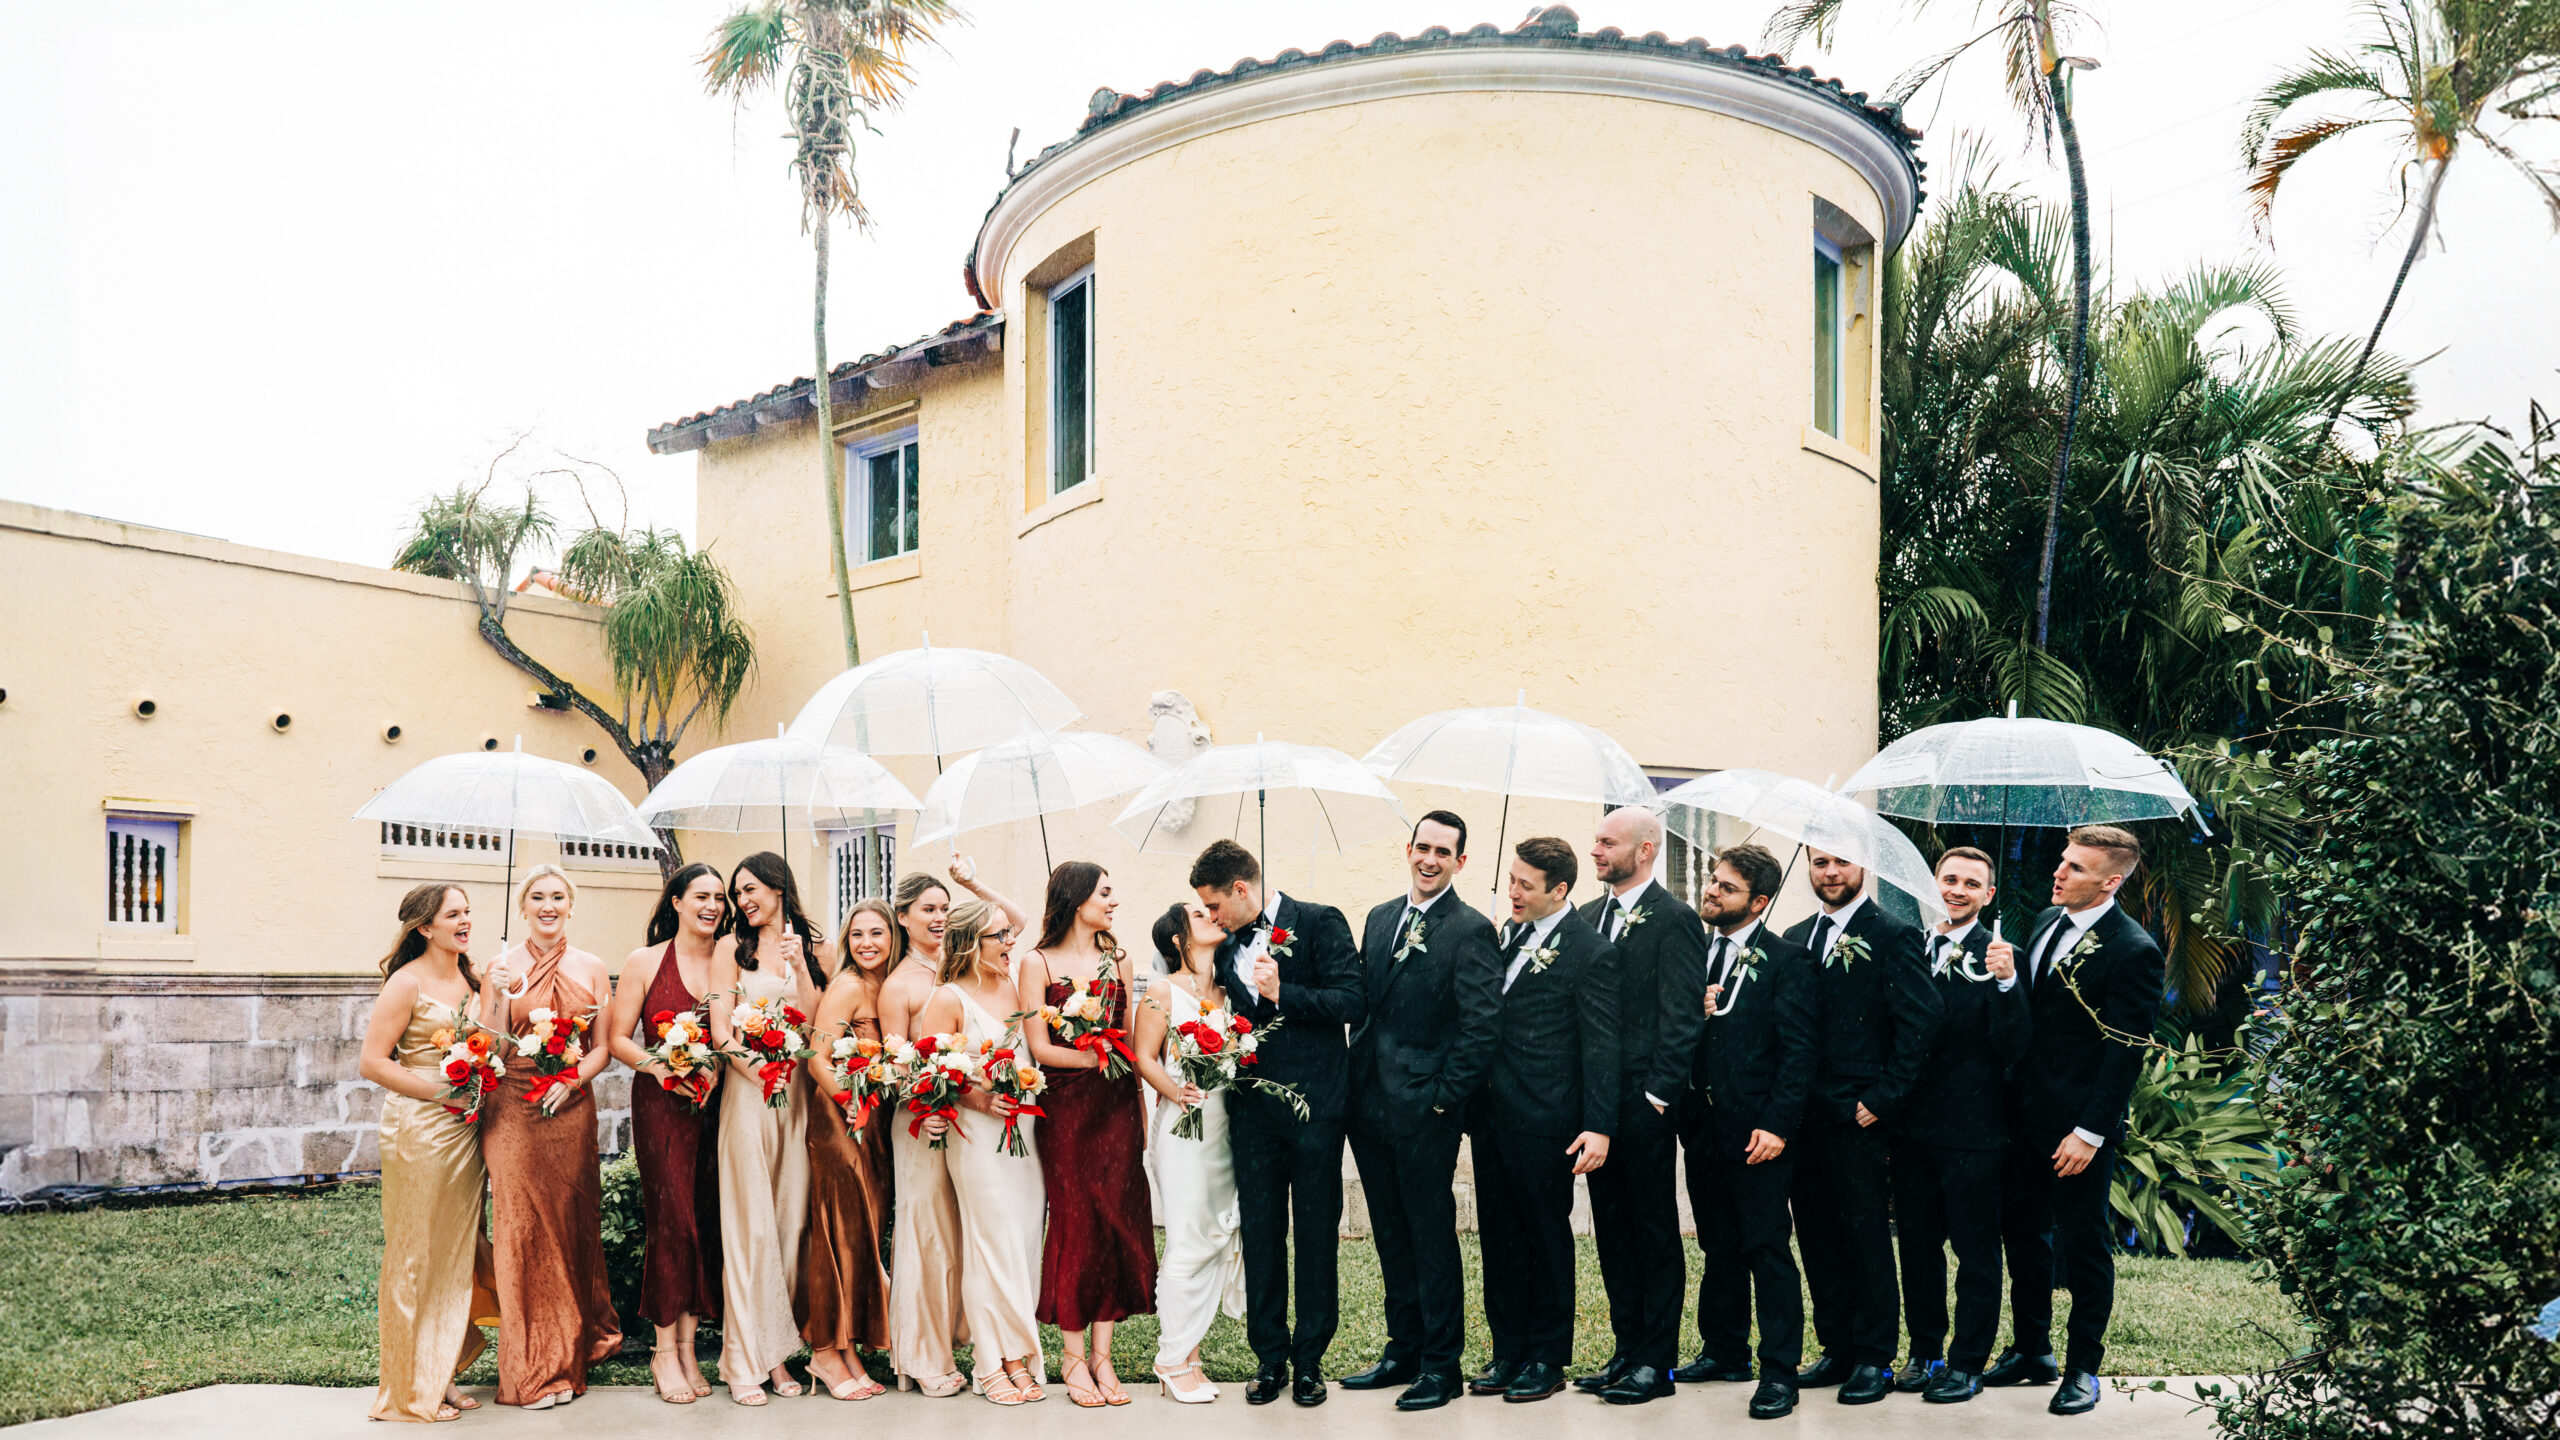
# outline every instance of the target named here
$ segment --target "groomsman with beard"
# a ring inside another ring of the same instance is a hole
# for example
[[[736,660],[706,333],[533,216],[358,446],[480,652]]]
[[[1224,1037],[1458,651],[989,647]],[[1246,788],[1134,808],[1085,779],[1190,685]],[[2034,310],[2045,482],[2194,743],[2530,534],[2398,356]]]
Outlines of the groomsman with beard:
[[[1677,1112],[1694,1060],[1704,1016],[1698,999],[1706,982],[1706,936],[1696,914],[1653,879],[1664,830],[1658,817],[1643,808],[1619,808],[1601,818],[1591,853],[1596,876],[1609,891],[1582,909],[1581,918],[1617,951],[1620,1099],[1608,1163],[1588,1180],[1595,1245],[1608,1299],[1615,1351],[1607,1367],[1574,1383],[1612,1404],[1639,1404],[1672,1395],[1685,1276],[1677,1212]]]
[[[2109,1191],[2114,1159],[2124,1145],[2129,1104],[2164,991],[2164,958],[2154,938],[2116,904],[2121,887],[2142,862],[2139,841],[2124,829],[2096,824],[2071,832],[2053,881],[2052,902],[2030,930],[2022,973],[2029,993],[2033,1035],[2014,1082],[2018,1129],[2004,1169],[2003,1232],[2012,1278],[2012,1344],[1982,1377],[1986,1386],[2050,1383],[2057,1377],[2051,1348],[2052,1292],[2057,1270],[2072,1299],[2061,1382],[2047,1409],[2058,1416],[2086,1413],[2097,1405],[2105,1332],[2114,1304],[2114,1270],[2109,1228]]]
[[[1395,1408],[1408,1411],[1437,1408],[1460,1394],[1465,1301],[1452,1181],[1467,1107],[1494,1058],[1502,1006],[1503,965],[1493,924],[1457,896],[1454,882],[1466,865],[1466,823],[1454,813],[1434,810],[1416,822],[1405,851],[1412,882],[1408,894],[1376,906],[1367,916],[1362,949],[1366,1009],[1350,1040],[1349,1142],[1366,1198],[1385,1294],[1387,1344],[1377,1364],[1339,1381],[1346,1390],[1407,1386]]]
[[[1911,1356],[1895,1387],[1937,1404],[1973,1399],[1996,1335],[2000,1298],[2000,1173],[2007,1142],[2007,1079],[2030,1040],[2028,998],[2005,951],[1993,959],[1986,910],[1996,897],[1991,858],[1980,850],[1956,846],[1941,856],[1935,877],[1950,918],[1929,939],[1930,971],[1948,1017],[1891,1139],[1892,1190]],[[1945,1248],[1952,1243],[1957,1261],[1953,1345],[1949,1349]]]
[[[1925,969],[1921,932],[1883,911],[1869,894],[1866,870],[1832,854],[1808,848],[1809,879],[1823,910],[1787,933],[1814,956],[1820,1022],[1819,1056],[1792,1197],[1821,1358],[1798,1378],[1802,1388],[1837,1386],[1839,1404],[1871,1404],[1891,1394],[1900,1318],[1888,1204],[1887,1127],[1898,1118],[1944,1018],[1944,1006]]]
[[[1474,1103],[1469,1128],[1478,1212],[1484,1308],[1493,1347],[1493,1364],[1469,1382],[1470,1391],[1520,1403],[1545,1399],[1564,1386],[1575,1322],[1574,1177],[1599,1170],[1607,1159],[1618,1115],[1617,980],[1615,950],[1565,904],[1579,867],[1569,843],[1551,836],[1521,841],[1507,881],[1511,915],[1499,953],[1503,967],[1499,1031],[1486,1084]]]
[[[1680,1128],[1697,1245],[1703,1258],[1697,1311],[1702,1347],[1697,1359],[1677,1372],[1680,1383],[1751,1381],[1750,1340],[1755,1295],[1759,1328],[1759,1384],[1748,1409],[1754,1419],[1782,1418],[1795,1408],[1804,1319],[1799,1273],[1790,1247],[1789,1190],[1797,1159],[1792,1151],[1817,1061],[1817,1016],[1813,963],[1804,948],[1763,927],[1766,911],[1783,883],[1783,869],[1765,848],[1745,842],[1719,853],[1701,894],[1699,914],[1713,931],[1703,1009],[1705,1019]]]
[[[1257,1072],[1266,1080],[1295,1088],[1310,1110],[1303,1120],[1278,1098],[1249,1088],[1229,1093],[1228,1107],[1247,1295],[1247,1335],[1260,1367],[1245,1393],[1248,1404],[1268,1404],[1287,1386],[1295,1404],[1313,1407],[1327,1398],[1320,1366],[1338,1323],[1337,1239],[1342,1212],[1341,1166],[1347,1084],[1345,1029],[1363,1018],[1363,983],[1347,923],[1339,911],[1265,890],[1257,859],[1231,840],[1218,840],[1199,855],[1188,878],[1202,903],[1229,933],[1216,952],[1216,977],[1234,1011],[1263,1029],[1282,1022],[1259,1046]],[[1295,1232],[1296,1329],[1290,1326],[1292,1224]]]

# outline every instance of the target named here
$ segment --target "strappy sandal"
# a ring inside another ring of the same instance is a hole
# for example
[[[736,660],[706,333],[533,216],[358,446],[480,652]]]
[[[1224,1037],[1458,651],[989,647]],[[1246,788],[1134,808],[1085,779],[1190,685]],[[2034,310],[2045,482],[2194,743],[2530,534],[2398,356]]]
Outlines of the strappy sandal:
[[[1132,1398],[1121,1384],[1113,1369],[1108,1354],[1100,1355],[1091,1370],[1096,1380],[1096,1388],[1107,1406],[1124,1406],[1132,1403]]]
[[[481,1403],[478,1399],[462,1393],[457,1386],[450,1384],[441,1405],[454,1409],[458,1412],[472,1411],[481,1408]]]
[[[885,1393],[885,1388],[874,1381],[865,1373],[857,1370],[840,1380],[831,1380],[819,1369],[817,1352],[813,1352],[810,1362],[810,1376],[830,1397],[839,1401],[853,1401],[866,1400]]]
[[[1070,1352],[1062,1355],[1061,1364],[1062,1377],[1070,1402],[1081,1408],[1100,1408],[1107,1403],[1099,1386],[1094,1382],[1090,1365],[1084,1355]],[[1082,1382],[1078,1378],[1079,1372],[1083,1372]]]
[[[953,1369],[936,1378],[921,1380],[901,1372],[897,1376],[898,1389],[912,1390],[927,1398],[945,1398],[959,1394],[971,1388],[969,1378]]]
[[[658,1396],[663,1402],[682,1405],[693,1404],[698,1398],[689,1382],[679,1380],[672,1389],[660,1364],[661,1360],[674,1358],[672,1352],[653,1352],[651,1359],[652,1380]]]
[[[433,1419],[437,1422],[454,1421],[460,1419],[461,1411],[450,1403],[440,1401]]]
[[[804,1394],[804,1387],[790,1377],[786,1367],[777,1367],[782,1373],[782,1379],[768,1380],[773,1394],[782,1398],[793,1398]]]
[[[992,1403],[1009,1407],[1025,1404],[1025,1398],[1010,1371],[1000,1370],[995,1376],[973,1382],[973,1388]]]
[[[1046,1392],[1028,1368],[1028,1358],[1019,1361],[1007,1362],[1004,1367],[1004,1372],[1008,1378],[1013,1380],[1026,1402],[1037,1402],[1045,1399]]]
[[[730,1386],[733,1402],[741,1406],[752,1407],[764,1407],[770,1402],[761,1382],[756,1382],[742,1389],[734,1384]]]

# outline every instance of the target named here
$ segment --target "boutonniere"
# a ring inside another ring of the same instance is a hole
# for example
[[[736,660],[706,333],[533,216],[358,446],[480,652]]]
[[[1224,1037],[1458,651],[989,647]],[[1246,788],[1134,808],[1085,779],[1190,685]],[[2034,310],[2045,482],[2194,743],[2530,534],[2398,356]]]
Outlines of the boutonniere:
[[[1265,947],[1266,953],[1276,958],[1289,958],[1291,953],[1292,932],[1284,927],[1275,926],[1269,932]]]
[[[1872,958],[1870,946],[1863,936],[1844,936],[1831,946],[1823,959],[1823,964],[1826,969],[1836,966],[1846,971],[1855,963]]]
[[[1630,932],[1650,917],[1650,910],[1640,905],[1629,910],[1626,915],[1620,930],[1621,935]]]
[[[1533,973],[1543,973],[1558,957],[1558,950],[1552,943],[1528,954],[1529,970]]]
[[[2100,943],[2097,937],[2092,933],[2083,937],[2064,958],[2064,966],[2076,970],[2084,962],[2098,952]]]
[[[1428,953],[1425,938],[1425,924],[1420,912],[1416,911],[1411,917],[1401,942],[1391,958],[1400,963],[1412,953]]]
[[[1719,1016],[1727,1014],[1733,1009],[1744,985],[1757,978],[1760,964],[1766,959],[1765,953],[1755,945],[1739,956],[1729,982],[1712,1012]]]

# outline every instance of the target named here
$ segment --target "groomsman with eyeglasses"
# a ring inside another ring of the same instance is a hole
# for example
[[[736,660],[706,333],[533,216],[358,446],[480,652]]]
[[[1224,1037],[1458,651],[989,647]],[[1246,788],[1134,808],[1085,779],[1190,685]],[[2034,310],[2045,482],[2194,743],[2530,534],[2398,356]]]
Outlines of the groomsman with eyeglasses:
[[[2037,917],[2023,954],[2034,1034],[2014,1080],[2018,1132],[2005,1167],[2002,1225],[2011,1278],[2012,1344],[1982,1376],[1986,1386],[2051,1383],[2058,1378],[2051,1349],[2052,1295],[2057,1270],[2072,1299],[2060,1384],[2047,1409],[2062,1416],[2094,1409],[2115,1291],[2108,1194],[2115,1157],[2124,1146],[2130,1101],[2165,988],[2164,955],[2151,935],[2117,905],[2118,894],[2143,860],[2138,838],[2115,826],[2093,825],[2071,831],[2053,880],[2053,905]]]
[[[2032,1034],[2027,997],[2006,952],[1992,958],[1989,908],[1996,898],[1992,860],[1978,848],[1954,847],[1940,857],[1935,877],[1949,917],[1928,940],[1931,977],[1946,1005],[1947,1019],[1891,1138],[1892,1195],[1911,1355],[1894,1388],[1942,1405],[1973,1399],[1996,1336],[2000,1301],[2000,1177],[2008,1130],[2007,1081]],[[1949,1343],[1945,1249],[1952,1244],[1957,1260],[1952,1348]]]
[[[1920,929],[1880,909],[1865,869],[1838,855],[1807,848],[1808,876],[1822,910],[1788,932],[1814,956],[1821,1045],[1792,1197],[1821,1358],[1798,1377],[1802,1388],[1837,1386],[1839,1404],[1871,1404],[1891,1394],[1900,1323],[1894,1249],[1888,1214],[1889,1166],[1886,1136],[1901,1114],[1944,1019],[1944,1005],[1927,972]]]

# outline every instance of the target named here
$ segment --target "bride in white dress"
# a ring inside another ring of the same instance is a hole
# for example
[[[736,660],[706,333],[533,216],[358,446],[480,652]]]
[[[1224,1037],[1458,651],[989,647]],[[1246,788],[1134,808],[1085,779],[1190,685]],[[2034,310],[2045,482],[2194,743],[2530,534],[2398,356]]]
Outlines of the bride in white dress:
[[[962,1098],[956,1134],[944,1152],[962,1220],[961,1306],[973,1347],[973,1388],[997,1405],[1016,1405],[1045,1398],[1037,1379],[1046,1371],[1035,1315],[1039,1293],[1045,1217],[1045,1194],[1033,1118],[1019,1121],[1027,1155],[1007,1155],[1002,1144],[1004,1101],[975,1090]],[[1020,1035],[999,1017],[1013,1009],[1014,983],[1008,956],[1015,936],[1003,913],[987,902],[974,900],[952,908],[946,923],[942,981],[920,1015],[919,1028],[927,1034],[963,1033],[971,1040],[1021,1046]]]
[[[1220,1310],[1241,1319],[1245,1309],[1237,1195],[1223,1091],[1204,1094],[1177,1073],[1168,1050],[1173,1029],[1215,1010],[1220,995],[1214,973],[1214,951],[1225,935],[1203,906],[1187,902],[1174,904],[1154,925],[1152,935],[1168,974],[1148,988],[1135,1016],[1136,1068],[1164,1102],[1156,1105],[1147,1161],[1161,1198],[1165,1241],[1156,1290],[1161,1343],[1154,1367],[1163,1395],[1185,1403],[1206,1403],[1220,1395],[1200,1367],[1199,1347]],[[1178,1138],[1172,1131],[1186,1107],[1201,1110],[1203,1132],[1198,1139]]]

